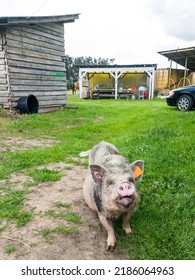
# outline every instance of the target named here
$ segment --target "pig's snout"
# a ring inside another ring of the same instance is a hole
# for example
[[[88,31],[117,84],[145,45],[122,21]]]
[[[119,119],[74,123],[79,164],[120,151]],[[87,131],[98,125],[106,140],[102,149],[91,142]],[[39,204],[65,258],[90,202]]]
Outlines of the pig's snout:
[[[133,184],[126,183],[122,183],[118,188],[118,194],[121,194],[119,195],[123,197],[126,196],[130,196],[135,192],[135,188]]]
[[[119,185],[117,189],[118,197],[118,199],[117,200],[120,205],[126,208],[130,206],[133,202],[134,200],[135,186],[132,184],[127,183],[123,183]]]

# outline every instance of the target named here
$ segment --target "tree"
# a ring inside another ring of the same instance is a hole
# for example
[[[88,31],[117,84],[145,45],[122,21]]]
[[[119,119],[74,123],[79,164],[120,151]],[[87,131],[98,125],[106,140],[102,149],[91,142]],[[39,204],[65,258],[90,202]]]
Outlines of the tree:
[[[67,80],[70,82],[74,82],[78,81],[79,77],[79,67],[82,66],[87,66],[108,65],[113,64],[115,59],[101,58],[100,56],[97,60],[97,58],[87,57],[82,57],[84,56],[74,58],[67,55],[66,54],[65,61],[66,66]],[[70,83],[69,84],[70,86]]]

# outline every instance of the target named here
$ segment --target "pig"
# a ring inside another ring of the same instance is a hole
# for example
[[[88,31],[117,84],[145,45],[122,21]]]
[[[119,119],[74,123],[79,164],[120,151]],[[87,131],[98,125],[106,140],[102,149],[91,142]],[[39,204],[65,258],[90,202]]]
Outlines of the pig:
[[[83,192],[84,198],[87,204],[92,210],[97,212],[101,223],[107,231],[107,243],[106,250],[112,250],[116,244],[116,238],[112,223],[112,219],[122,216],[122,229],[128,234],[132,232],[129,222],[132,212],[136,210],[139,202],[139,196],[135,186],[135,181],[141,180],[144,169],[144,160],[138,160],[129,165],[127,159],[120,155],[116,147],[110,143],[105,141],[101,141],[90,150],[80,153],[80,157],[89,156],[89,165],[88,170],[83,187]]]

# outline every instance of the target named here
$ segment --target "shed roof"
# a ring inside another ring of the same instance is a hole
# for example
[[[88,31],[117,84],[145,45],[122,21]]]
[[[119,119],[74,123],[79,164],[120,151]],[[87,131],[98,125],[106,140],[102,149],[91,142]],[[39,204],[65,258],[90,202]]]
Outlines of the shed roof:
[[[175,50],[159,51],[158,53],[168,58],[168,59],[173,61],[180,65],[185,67],[192,71],[195,71],[195,47],[188,47],[190,48],[174,49]]]
[[[122,69],[124,70],[135,69],[135,71],[138,67],[138,69],[155,68],[156,70],[157,64],[140,64],[124,65],[119,65],[115,64],[103,65],[99,64],[101,65],[76,65],[80,68],[87,68],[102,69],[106,70],[108,67],[109,71],[111,69],[120,69],[118,70]]]
[[[119,65],[116,64],[112,65],[75,65],[77,66],[81,69],[79,70],[90,72],[108,72],[112,71],[123,72],[130,72],[128,71],[135,72],[139,71],[143,72],[146,72],[151,70],[155,70],[157,68],[157,64],[142,64],[124,65]]]
[[[54,22],[67,23],[74,22],[76,18],[77,19],[79,18],[79,14],[70,14],[68,15],[47,16],[42,16],[18,17],[0,17],[0,26],[16,25],[23,24],[30,24],[47,23]]]

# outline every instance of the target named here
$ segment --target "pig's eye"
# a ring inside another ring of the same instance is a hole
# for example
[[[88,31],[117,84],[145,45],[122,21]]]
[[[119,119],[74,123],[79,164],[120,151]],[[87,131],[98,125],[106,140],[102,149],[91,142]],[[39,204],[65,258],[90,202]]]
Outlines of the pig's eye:
[[[108,186],[114,184],[114,181],[112,179],[108,179],[106,182],[107,187]]]
[[[133,183],[134,183],[134,178],[133,177],[129,177],[128,180],[128,182]]]

